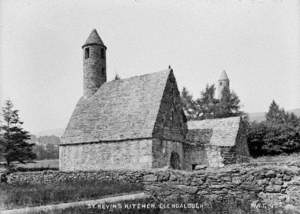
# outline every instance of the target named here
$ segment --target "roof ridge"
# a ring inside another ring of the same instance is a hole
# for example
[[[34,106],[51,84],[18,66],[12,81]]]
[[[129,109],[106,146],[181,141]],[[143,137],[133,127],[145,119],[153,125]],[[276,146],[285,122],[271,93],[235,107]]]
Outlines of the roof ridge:
[[[211,120],[209,121],[218,120],[226,120],[236,118],[240,118],[240,116],[233,116],[231,117],[217,118],[212,118],[200,120],[191,120],[188,122],[199,121],[206,121]]]
[[[132,77],[123,78],[116,80],[107,81],[106,83],[108,83],[116,81],[129,80],[135,78],[149,76],[160,73],[165,73],[173,71],[170,69],[165,69],[167,70],[162,70],[154,72],[144,74],[140,75],[130,76]]]

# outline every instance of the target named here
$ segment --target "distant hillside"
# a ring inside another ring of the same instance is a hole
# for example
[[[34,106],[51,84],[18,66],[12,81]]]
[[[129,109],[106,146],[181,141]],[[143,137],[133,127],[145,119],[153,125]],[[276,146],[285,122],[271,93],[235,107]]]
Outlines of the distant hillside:
[[[254,113],[249,113],[249,118],[251,121],[255,121],[260,122],[264,120],[265,120],[265,114],[267,113],[263,112],[256,112]],[[298,109],[288,110],[288,112],[292,112],[298,116],[299,118],[300,116],[300,108],[296,108]]]
[[[60,137],[63,135],[64,129],[62,128],[56,128],[58,129],[53,129],[45,130],[41,131],[36,134],[38,136],[49,136],[54,135]]]

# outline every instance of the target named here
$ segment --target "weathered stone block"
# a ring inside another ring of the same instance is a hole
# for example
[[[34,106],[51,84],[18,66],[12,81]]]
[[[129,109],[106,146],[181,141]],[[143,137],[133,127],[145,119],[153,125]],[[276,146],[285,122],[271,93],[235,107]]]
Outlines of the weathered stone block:
[[[262,186],[263,186],[269,183],[270,182],[266,179],[263,179],[255,181],[257,182],[257,185]]]
[[[177,188],[184,192],[192,194],[196,193],[198,189],[197,187],[182,185],[176,185],[176,189]]]
[[[272,178],[276,177],[276,172],[273,170],[268,170],[265,174],[266,177]]]
[[[232,183],[236,185],[238,185],[242,183],[242,180],[238,177],[233,177],[232,179]]]
[[[204,184],[203,180],[200,178],[193,178],[191,182],[191,185],[196,186],[196,185],[200,185]]]
[[[291,181],[292,177],[293,176],[288,175],[284,175],[283,177],[283,181]]]
[[[168,181],[170,177],[170,173],[168,172],[161,172],[158,174],[158,178],[157,179],[159,182]]]
[[[146,174],[143,178],[144,182],[154,182],[158,181],[158,179],[157,175],[151,174],[147,175]]]
[[[195,170],[203,170],[207,168],[207,165],[197,165],[195,168]]]
[[[177,176],[173,174],[171,174],[169,180],[172,181],[176,181],[177,180]]]
[[[282,185],[283,183],[283,181],[279,178],[273,178],[271,181],[272,183],[278,185]]]
[[[215,189],[220,189],[227,188],[227,186],[223,184],[219,184],[221,185],[211,185],[210,188]]]
[[[281,185],[270,185],[266,187],[265,190],[266,192],[271,193],[280,193],[281,191]]]

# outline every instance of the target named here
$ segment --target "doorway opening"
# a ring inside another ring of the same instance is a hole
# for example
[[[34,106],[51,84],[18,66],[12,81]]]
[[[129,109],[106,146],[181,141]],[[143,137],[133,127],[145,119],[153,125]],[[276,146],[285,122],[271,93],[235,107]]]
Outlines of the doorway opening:
[[[180,166],[180,157],[178,153],[174,152],[171,153],[170,162],[170,167],[173,169],[178,169],[182,168]]]

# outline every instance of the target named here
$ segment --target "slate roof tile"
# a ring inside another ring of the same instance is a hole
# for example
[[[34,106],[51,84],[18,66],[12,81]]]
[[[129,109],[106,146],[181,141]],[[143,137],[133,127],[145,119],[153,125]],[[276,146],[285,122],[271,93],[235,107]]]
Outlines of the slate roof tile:
[[[193,134],[194,133],[196,129],[201,135],[201,130],[205,130],[210,129],[212,130],[212,134],[210,140],[209,139],[209,144],[219,146],[234,146],[235,144],[239,129],[241,120],[240,117],[231,117],[229,118],[214,119],[200,120],[188,121],[188,129],[189,131],[188,136]]]
[[[71,144],[92,142],[105,141],[112,141],[152,137],[152,134],[159,109],[164,90],[171,71],[169,68],[168,70],[124,79],[110,81],[103,84],[94,95],[88,98],[80,98],[73,113],[62,138],[62,144]]]

